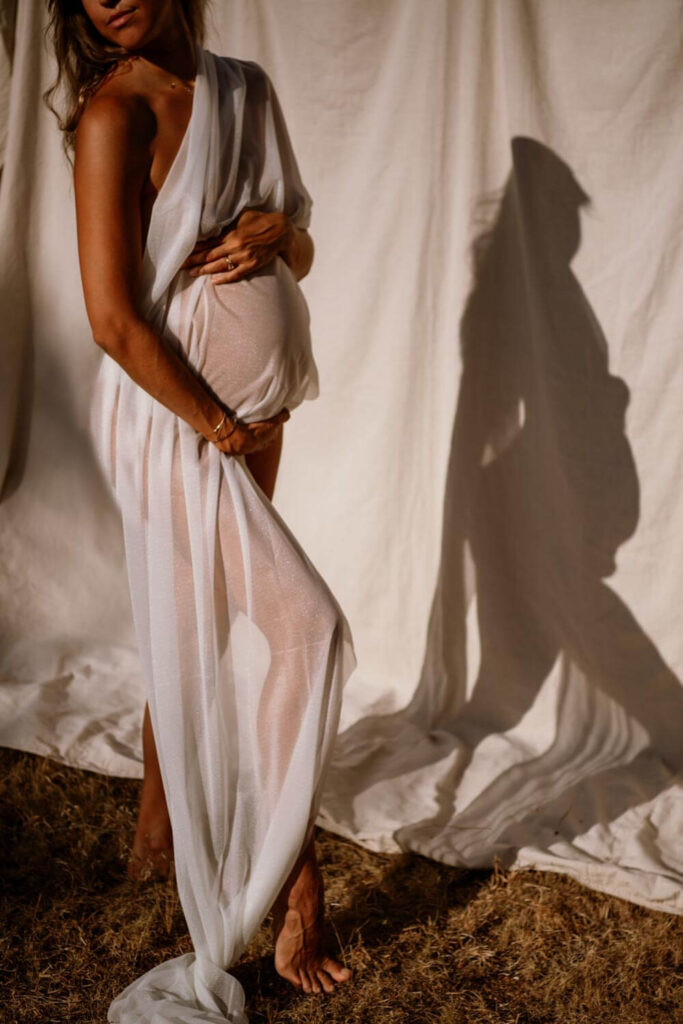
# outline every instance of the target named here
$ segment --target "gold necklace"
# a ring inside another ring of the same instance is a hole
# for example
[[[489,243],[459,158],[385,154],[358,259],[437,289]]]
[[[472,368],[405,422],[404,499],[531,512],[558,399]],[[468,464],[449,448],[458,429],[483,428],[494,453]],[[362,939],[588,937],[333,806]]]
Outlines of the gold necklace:
[[[193,94],[193,86],[190,86],[181,79],[178,79],[178,82],[191,94]],[[169,84],[172,89],[175,89],[178,83],[174,80],[170,80]]]
[[[194,87],[194,83],[193,81],[192,86],[188,85],[184,80],[179,77],[176,79],[172,79],[169,83],[170,88],[175,89],[178,83],[189,93],[193,95]],[[146,61],[146,63],[150,63],[143,57],[139,58]],[[165,71],[163,68],[160,70]],[[165,73],[169,74],[168,72]]]

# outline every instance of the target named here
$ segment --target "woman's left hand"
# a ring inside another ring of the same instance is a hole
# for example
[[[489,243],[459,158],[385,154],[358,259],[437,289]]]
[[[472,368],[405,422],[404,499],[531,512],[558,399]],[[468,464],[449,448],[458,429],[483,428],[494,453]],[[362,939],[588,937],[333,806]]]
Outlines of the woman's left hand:
[[[199,241],[190,255],[182,266],[190,271],[190,275],[210,274],[214,284],[235,282],[247,276],[270,262],[291,243],[294,228],[288,216],[282,213],[245,209],[239,217],[235,228],[212,238]],[[229,270],[230,260],[235,269]]]

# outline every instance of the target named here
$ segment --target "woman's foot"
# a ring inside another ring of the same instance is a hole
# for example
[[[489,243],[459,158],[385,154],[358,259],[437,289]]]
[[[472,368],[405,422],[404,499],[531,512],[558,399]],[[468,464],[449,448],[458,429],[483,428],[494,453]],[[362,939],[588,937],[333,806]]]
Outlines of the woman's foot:
[[[275,968],[281,976],[306,993],[333,992],[335,984],[351,979],[352,971],[324,953],[324,899],[323,882],[317,862],[313,835],[311,837],[272,908],[275,949]]]

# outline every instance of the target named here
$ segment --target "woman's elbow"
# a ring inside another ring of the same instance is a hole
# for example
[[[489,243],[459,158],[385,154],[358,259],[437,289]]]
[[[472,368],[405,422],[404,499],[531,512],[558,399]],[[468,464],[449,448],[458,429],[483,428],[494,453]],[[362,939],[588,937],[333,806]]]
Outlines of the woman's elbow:
[[[96,317],[90,317],[90,323],[92,335],[95,344],[119,362],[123,361],[130,344],[131,337],[135,331],[137,324],[135,318],[118,315],[116,313],[106,314],[99,313]]]

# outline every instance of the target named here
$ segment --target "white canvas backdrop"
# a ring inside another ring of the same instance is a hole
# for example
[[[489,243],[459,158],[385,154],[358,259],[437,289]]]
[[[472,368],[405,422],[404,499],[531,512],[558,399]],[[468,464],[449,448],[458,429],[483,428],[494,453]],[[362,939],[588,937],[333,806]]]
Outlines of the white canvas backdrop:
[[[352,625],[359,664],[346,690],[342,726],[319,823],[377,850],[410,849],[457,865],[528,864],[569,873],[588,885],[661,909],[683,913],[683,794],[679,782],[683,663],[683,358],[680,341],[683,105],[680,4],[675,0],[324,0],[214,0],[208,48],[263,63],[278,89],[305,182],[314,198],[315,265],[303,285],[311,309],[322,394],[289,420],[275,502],[342,604]],[[0,743],[108,773],[139,776],[143,691],[131,621],[118,515],[98,474],[87,426],[89,391],[100,354],[90,339],[78,276],[72,190],[56,125],[39,100],[54,71],[42,42],[43,4],[19,2],[0,196],[0,288],[2,347],[0,466],[5,479],[0,508]]]

